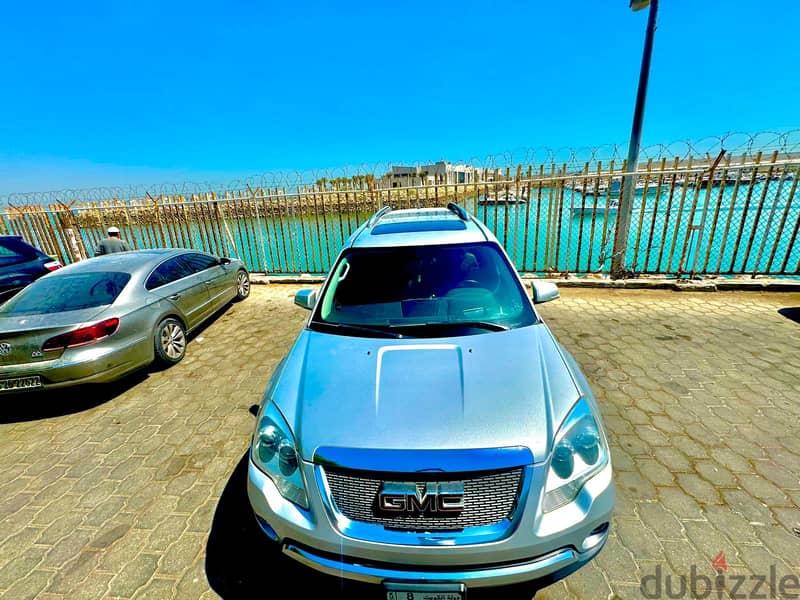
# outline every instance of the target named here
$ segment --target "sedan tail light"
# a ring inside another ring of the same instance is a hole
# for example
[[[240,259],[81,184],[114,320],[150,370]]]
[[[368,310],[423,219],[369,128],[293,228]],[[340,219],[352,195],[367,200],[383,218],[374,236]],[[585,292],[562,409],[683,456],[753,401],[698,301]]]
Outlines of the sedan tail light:
[[[44,267],[49,271],[54,271],[60,268],[62,268],[63,265],[58,261],[51,261],[44,263]]]
[[[118,329],[119,323],[119,318],[112,318],[100,322],[90,326],[80,328],[73,331],[50,338],[42,346],[42,351],[45,352],[86,345],[107,337],[114,333]]]

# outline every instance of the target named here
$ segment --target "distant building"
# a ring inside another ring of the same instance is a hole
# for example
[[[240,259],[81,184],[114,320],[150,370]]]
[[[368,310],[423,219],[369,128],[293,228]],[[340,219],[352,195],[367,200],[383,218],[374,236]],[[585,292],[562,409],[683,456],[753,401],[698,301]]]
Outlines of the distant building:
[[[417,185],[426,185],[438,183],[443,184],[468,184],[494,180],[501,177],[501,169],[489,169],[482,167],[474,167],[464,164],[455,165],[447,161],[439,161],[431,164],[416,166],[399,166],[393,165],[388,175],[391,187],[407,187]]]

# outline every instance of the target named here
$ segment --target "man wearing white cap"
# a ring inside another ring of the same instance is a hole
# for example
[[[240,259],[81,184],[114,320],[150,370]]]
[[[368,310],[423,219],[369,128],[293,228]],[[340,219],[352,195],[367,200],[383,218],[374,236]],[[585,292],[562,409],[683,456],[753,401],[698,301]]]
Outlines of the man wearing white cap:
[[[108,254],[116,252],[124,252],[132,250],[128,243],[120,238],[120,230],[116,227],[112,226],[107,229],[108,237],[107,237],[100,241],[95,251],[95,255],[99,255]]]

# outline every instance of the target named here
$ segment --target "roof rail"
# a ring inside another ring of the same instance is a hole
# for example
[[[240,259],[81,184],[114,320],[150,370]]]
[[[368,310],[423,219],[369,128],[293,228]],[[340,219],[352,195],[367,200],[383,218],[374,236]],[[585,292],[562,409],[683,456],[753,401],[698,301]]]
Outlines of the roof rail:
[[[385,206],[380,209],[374,214],[370,218],[367,223],[367,226],[372,227],[378,220],[393,209],[389,206]]]
[[[460,219],[465,221],[468,220],[468,214],[466,210],[461,206],[453,202],[449,202],[447,205],[447,209],[455,213]]]

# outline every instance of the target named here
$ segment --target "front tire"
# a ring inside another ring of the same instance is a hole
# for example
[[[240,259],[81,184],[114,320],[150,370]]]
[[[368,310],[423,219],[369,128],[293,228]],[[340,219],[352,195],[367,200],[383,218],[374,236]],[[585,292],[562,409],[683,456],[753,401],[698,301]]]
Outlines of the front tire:
[[[160,322],[156,329],[154,340],[156,362],[164,366],[169,366],[178,363],[185,355],[187,343],[186,332],[182,323],[174,318],[167,318]]]
[[[250,292],[250,282],[248,272],[241,270],[237,273],[236,286],[237,291],[235,299],[237,301],[241,301],[248,297]]]

